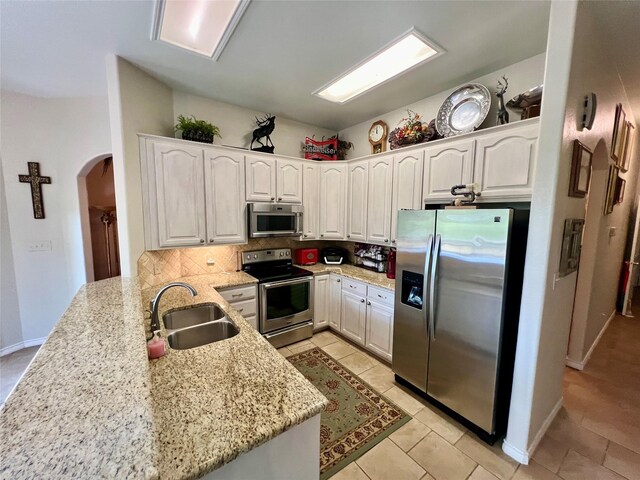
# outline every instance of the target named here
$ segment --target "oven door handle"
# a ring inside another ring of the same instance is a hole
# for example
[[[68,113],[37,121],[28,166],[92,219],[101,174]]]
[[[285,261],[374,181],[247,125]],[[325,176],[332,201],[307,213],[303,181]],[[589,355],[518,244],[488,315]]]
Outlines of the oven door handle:
[[[311,277],[303,277],[295,279],[279,281],[260,284],[261,287],[266,290],[277,287],[295,284],[307,283],[307,282],[311,283],[313,279],[312,275]]]

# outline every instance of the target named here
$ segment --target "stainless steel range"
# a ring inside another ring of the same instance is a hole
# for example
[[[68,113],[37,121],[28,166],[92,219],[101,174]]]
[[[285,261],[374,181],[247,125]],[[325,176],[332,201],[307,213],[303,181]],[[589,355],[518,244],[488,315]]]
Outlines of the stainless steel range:
[[[313,330],[313,273],[293,265],[291,249],[274,249],[270,250],[250,251],[240,253],[242,270],[258,279],[259,297],[259,330],[271,344],[277,348],[311,337]]]

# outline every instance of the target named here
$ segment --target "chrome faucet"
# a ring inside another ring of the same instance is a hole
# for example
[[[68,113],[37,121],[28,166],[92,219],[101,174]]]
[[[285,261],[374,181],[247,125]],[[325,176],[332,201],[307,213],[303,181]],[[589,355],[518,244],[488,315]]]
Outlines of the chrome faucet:
[[[160,330],[160,322],[158,316],[159,302],[163,294],[169,289],[173,287],[182,287],[186,289],[191,293],[192,297],[197,296],[197,292],[194,287],[188,284],[181,282],[173,282],[168,284],[161,288],[155,297],[150,303],[151,319],[151,328],[152,334]]]

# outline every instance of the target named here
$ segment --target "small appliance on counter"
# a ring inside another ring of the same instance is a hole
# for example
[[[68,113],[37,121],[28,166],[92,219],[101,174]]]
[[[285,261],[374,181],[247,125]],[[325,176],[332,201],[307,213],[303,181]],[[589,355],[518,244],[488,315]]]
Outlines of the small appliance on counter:
[[[294,258],[296,264],[305,266],[308,265],[313,265],[317,264],[318,260],[318,248],[299,248],[294,251]]]
[[[381,273],[387,272],[387,257],[389,249],[385,247],[374,245],[355,243],[355,265],[370,270]]]
[[[321,254],[321,259],[322,263],[329,265],[340,265],[348,261],[348,253],[346,249],[339,247],[330,247],[322,249]]]

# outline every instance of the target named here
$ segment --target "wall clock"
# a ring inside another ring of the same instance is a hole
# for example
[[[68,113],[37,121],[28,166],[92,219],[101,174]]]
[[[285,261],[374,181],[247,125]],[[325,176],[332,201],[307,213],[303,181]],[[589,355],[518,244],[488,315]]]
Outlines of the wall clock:
[[[382,152],[386,151],[387,133],[387,124],[381,120],[377,120],[379,121],[374,122],[370,128],[368,136],[372,151],[373,154]]]

